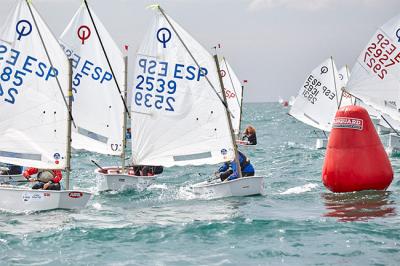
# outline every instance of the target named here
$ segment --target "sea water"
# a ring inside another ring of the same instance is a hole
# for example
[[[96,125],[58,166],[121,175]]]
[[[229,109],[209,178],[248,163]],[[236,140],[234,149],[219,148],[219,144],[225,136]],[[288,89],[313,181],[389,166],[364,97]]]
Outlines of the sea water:
[[[250,124],[256,126],[259,145],[255,147],[242,149],[255,167],[257,174],[265,176],[265,196],[227,198],[215,200],[198,199],[187,190],[189,185],[206,179],[216,170],[218,166],[184,167],[174,167],[166,169],[161,177],[147,190],[140,192],[131,191],[102,193],[96,193],[95,167],[89,160],[94,159],[101,165],[118,164],[118,159],[86,152],[78,152],[73,155],[73,187],[93,191],[94,195],[86,208],[80,211],[59,210],[27,214],[21,213],[0,212],[0,264],[9,265],[235,265],[400,265],[399,179],[400,161],[396,158],[390,158],[396,175],[387,192],[366,192],[335,194],[328,191],[321,182],[321,171],[325,150],[315,150],[315,140],[323,134],[287,116],[288,109],[274,103],[259,104],[244,104],[243,126]]]

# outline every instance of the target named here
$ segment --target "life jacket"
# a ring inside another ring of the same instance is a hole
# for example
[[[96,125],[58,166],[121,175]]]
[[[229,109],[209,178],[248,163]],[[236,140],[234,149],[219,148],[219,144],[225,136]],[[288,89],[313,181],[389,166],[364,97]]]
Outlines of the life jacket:
[[[240,163],[240,168],[242,169],[242,173],[244,168],[245,170],[246,166],[248,166],[250,164],[250,160],[251,159],[247,158],[247,156],[240,152],[239,151],[239,156],[240,157],[244,158],[243,159]],[[240,158],[239,158],[239,162],[240,160]]]
[[[52,170],[47,170],[39,169],[38,172],[37,176],[37,180],[41,182],[46,183],[52,180],[55,176],[55,175]]]

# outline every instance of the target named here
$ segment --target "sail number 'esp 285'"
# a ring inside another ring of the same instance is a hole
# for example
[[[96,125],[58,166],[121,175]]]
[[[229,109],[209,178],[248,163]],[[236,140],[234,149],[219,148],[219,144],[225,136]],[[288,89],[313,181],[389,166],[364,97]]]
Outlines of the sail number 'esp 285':
[[[8,45],[2,44],[0,42],[0,65],[2,66],[0,69],[0,97],[4,97],[4,102],[11,104],[15,104],[21,87],[24,83],[24,79],[30,75],[34,75],[47,81],[52,78],[55,78],[58,74],[58,70],[35,57],[31,55],[27,55],[16,49],[12,48]]]
[[[137,61],[137,75],[135,79],[135,89],[132,103],[139,107],[144,107],[147,109],[154,109],[162,111],[175,112],[176,93],[178,89],[180,81],[184,80],[187,82],[198,82],[208,74],[208,70],[203,67],[199,68],[195,66],[176,63],[172,63],[164,61],[159,61],[145,57],[140,57]]]

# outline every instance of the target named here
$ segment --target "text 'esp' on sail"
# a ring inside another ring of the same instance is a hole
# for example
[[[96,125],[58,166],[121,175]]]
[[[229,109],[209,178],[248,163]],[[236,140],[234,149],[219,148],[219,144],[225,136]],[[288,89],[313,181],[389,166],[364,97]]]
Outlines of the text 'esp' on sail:
[[[333,119],[338,108],[338,101],[337,94],[339,93],[336,88],[336,82],[338,78],[337,70],[332,58],[329,58],[313,70],[304,83],[299,92],[299,94],[294,102],[289,114],[304,123],[324,131],[331,131]]]
[[[171,18],[165,14],[165,17],[158,8],[155,12],[155,18],[144,39],[140,46],[135,64],[134,83],[131,106],[132,110],[132,151],[134,164],[173,166],[174,165],[190,165],[213,164],[234,159],[234,150],[227,118],[224,106],[217,94],[221,95],[221,88],[214,58],[197,41]]]

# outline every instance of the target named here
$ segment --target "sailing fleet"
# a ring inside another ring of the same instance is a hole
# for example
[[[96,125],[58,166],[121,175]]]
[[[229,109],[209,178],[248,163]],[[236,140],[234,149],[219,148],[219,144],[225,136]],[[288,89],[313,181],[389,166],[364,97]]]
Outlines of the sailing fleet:
[[[120,165],[101,166],[93,160],[98,191],[131,189],[142,190],[150,186],[163,171],[163,167],[216,164],[231,161],[238,166],[239,178],[223,182],[215,177],[190,186],[196,195],[213,198],[264,194],[264,176],[241,176],[238,146],[249,146],[240,140],[244,86],[225,57],[207,50],[157,4],[152,6],[154,17],[133,59],[133,88],[128,88],[128,47],[122,51],[86,1],[79,8],[59,38],[55,37],[30,1],[19,0],[0,33],[0,90],[1,94],[0,131],[0,163],[52,170],[65,170],[65,190],[31,190],[21,173],[9,175],[6,166],[0,168],[6,172],[0,176],[0,209],[15,211],[37,211],[53,209],[80,209],[86,206],[91,196],[90,192],[71,188],[71,153],[83,150],[120,158]],[[319,130],[326,137],[317,139],[316,148],[322,149],[326,147],[336,112],[341,106],[356,105],[367,106],[377,122],[380,118],[395,131],[400,128],[399,97],[398,93],[400,53],[396,36],[400,22],[399,16],[379,28],[359,57],[351,72],[347,65],[338,70],[331,56],[310,72],[295,99],[291,101],[289,115],[302,122]],[[131,126],[131,154],[127,153],[126,133],[129,122]],[[400,138],[392,134],[390,140],[392,146],[400,144]]]
[[[22,175],[5,175],[0,188],[0,209],[15,211],[37,211],[53,209],[79,209],[85,207],[91,196],[88,191],[70,189],[71,153],[83,150],[122,158],[119,166],[99,166],[95,171],[99,191],[127,189],[145,189],[162,173],[163,167],[214,164],[235,160],[238,165],[238,154],[236,140],[240,132],[242,93],[243,87],[225,58],[212,55],[159,6],[154,4],[154,19],[136,55],[132,98],[128,100],[128,63],[127,50],[123,53],[85,0],[81,5],[58,40],[51,32],[36,10],[31,1],[19,0],[0,33],[1,90],[2,94],[0,131],[2,135],[0,143],[0,161],[4,163],[51,170],[58,169],[65,171],[65,189],[58,191],[29,189]],[[261,194],[263,189],[263,177],[246,177],[235,180],[224,182],[216,180],[203,182],[192,186],[197,194],[206,194],[212,198]],[[126,132],[128,119],[132,126],[131,158],[126,152]],[[224,82],[230,85],[224,88]]]

